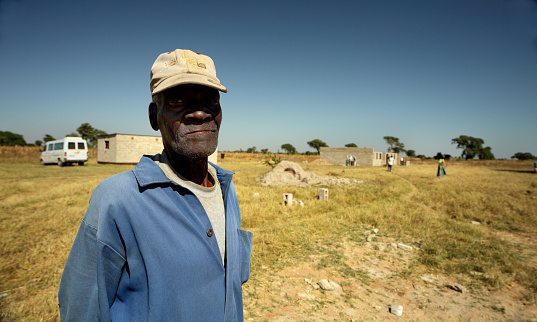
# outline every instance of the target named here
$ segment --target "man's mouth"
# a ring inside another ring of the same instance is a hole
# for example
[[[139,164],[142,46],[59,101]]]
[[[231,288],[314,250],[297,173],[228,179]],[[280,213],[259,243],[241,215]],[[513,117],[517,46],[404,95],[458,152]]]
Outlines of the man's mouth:
[[[203,129],[201,130],[195,130],[187,132],[187,135],[189,135],[202,134],[215,132],[215,130],[211,129]]]

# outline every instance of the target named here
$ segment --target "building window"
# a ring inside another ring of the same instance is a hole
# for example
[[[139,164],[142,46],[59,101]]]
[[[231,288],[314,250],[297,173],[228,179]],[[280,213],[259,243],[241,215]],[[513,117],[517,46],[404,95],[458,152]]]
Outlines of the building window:
[[[109,149],[109,142],[107,139],[105,142],[105,149]]]

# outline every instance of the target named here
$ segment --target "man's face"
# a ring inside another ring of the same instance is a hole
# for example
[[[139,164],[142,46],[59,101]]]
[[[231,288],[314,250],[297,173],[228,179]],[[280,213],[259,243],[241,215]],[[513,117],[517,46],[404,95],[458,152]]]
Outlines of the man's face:
[[[167,151],[189,159],[193,158],[208,157],[216,150],[218,142],[218,136],[222,115],[219,99],[219,93],[216,89],[199,85],[188,84],[174,87],[163,92],[158,106],[152,102],[149,111],[150,121],[153,129],[160,130],[163,139],[163,143]]]

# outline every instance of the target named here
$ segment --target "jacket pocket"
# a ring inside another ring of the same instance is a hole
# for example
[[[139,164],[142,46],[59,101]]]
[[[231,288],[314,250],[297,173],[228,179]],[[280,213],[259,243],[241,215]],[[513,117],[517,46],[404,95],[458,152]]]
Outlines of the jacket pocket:
[[[253,233],[242,229],[238,229],[239,242],[240,254],[240,275],[242,284],[248,281],[250,276],[250,267],[252,247],[252,241]]]

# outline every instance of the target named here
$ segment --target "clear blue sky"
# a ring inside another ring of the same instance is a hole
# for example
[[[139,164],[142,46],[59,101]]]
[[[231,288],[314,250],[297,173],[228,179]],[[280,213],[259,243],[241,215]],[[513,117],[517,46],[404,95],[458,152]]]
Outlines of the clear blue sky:
[[[482,138],[497,158],[508,158],[517,152],[537,152],[537,0],[440,0],[266,1],[145,1],[0,0],[0,130],[21,134],[31,144],[49,134],[59,139],[86,122],[109,133],[159,135],[150,128],[146,109],[150,101],[149,69],[160,53],[178,48],[190,49],[211,56],[216,63],[217,75],[229,91],[221,97],[224,115],[218,150],[235,150],[255,147],[275,152],[289,142],[301,152],[312,150],[305,142],[318,138],[335,148],[352,142],[361,147],[374,147],[376,151],[387,151],[383,136],[394,136],[418,154],[433,156],[438,152],[461,155],[450,140],[462,134]]]

